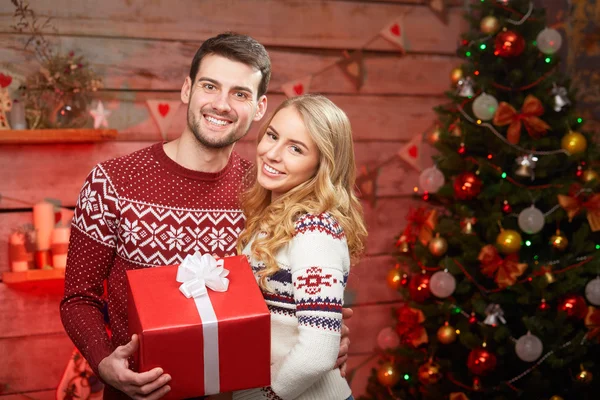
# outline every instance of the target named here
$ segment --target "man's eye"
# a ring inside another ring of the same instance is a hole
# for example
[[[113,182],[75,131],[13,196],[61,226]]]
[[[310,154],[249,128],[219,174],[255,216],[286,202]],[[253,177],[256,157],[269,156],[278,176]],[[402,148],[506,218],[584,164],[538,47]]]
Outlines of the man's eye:
[[[203,85],[205,89],[212,90],[216,87],[215,86],[211,84],[207,84],[209,83]]]
[[[249,96],[245,93],[241,92],[237,92],[236,95],[237,97],[242,98],[244,99],[248,97]]]

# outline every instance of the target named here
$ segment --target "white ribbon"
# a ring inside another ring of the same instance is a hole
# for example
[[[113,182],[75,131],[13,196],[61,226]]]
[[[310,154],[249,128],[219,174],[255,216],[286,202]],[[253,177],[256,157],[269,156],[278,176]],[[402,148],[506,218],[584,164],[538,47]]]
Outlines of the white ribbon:
[[[218,321],[211,302],[207,292],[207,287],[218,292],[228,291],[229,281],[227,277],[229,271],[223,267],[224,261],[221,259],[217,260],[208,254],[201,255],[197,251],[193,256],[188,255],[178,267],[176,280],[183,284],[178,288],[188,298],[193,298],[202,322],[204,355],[204,395],[210,395],[220,393],[219,358],[218,335]]]

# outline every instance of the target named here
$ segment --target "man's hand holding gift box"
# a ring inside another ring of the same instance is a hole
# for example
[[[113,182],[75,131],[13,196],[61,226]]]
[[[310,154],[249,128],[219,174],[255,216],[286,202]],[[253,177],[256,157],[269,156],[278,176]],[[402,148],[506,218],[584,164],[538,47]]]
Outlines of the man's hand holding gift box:
[[[135,360],[135,369],[142,372],[158,367],[171,377],[171,390],[165,398],[186,398],[256,387],[268,386],[270,382],[270,314],[245,256],[229,257],[217,260],[209,255],[200,256],[197,252],[194,256],[188,256],[180,266],[174,266],[127,271],[128,284],[128,309],[130,333],[139,335],[140,347]]]

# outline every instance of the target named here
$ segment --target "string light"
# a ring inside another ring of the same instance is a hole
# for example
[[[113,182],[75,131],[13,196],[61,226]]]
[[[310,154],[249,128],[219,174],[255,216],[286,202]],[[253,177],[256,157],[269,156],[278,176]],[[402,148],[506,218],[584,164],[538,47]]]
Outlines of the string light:
[[[503,172],[501,175],[502,178],[505,179],[506,179],[507,175],[506,172]]]
[[[579,117],[578,119],[577,117],[577,121],[580,125],[583,121],[583,119]]]
[[[487,44],[481,44],[480,47],[481,50],[485,50],[487,46],[485,45]]]
[[[550,57],[546,57],[545,60],[546,63],[550,63],[551,62],[551,58]]]
[[[467,51],[466,54],[467,57],[470,57],[471,56],[471,52],[469,51]]]

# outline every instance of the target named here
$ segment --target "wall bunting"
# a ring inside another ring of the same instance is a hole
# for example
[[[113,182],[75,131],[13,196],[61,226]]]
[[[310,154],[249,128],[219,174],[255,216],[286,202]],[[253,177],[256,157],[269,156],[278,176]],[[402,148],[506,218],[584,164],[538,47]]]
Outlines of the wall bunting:
[[[309,75],[303,78],[296,80],[288,82],[281,86],[282,90],[287,97],[290,98],[309,93],[310,89],[310,85],[313,77]]]
[[[171,100],[147,100],[147,104],[154,119],[157,123],[163,140],[167,140],[167,132],[176,113],[181,103],[179,100],[175,101]]]
[[[348,78],[352,81],[358,92],[366,80],[366,69],[364,65],[364,62],[362,50],[358,50],[349,55],[345,52],[345,58],[341,60],[337,64]]]
[[[404,53],[406,49],[406,32],[405,34],[403,19],[404,21],[404,15],[396,18],[381,30],[379,34],[386,39],[399,47],[400,51]]]
[[[448,23],[447,6],[446,8],[445,0],[426,0],[428,1],[428,5],[431,10],[433,13],[443,24],[447,25]]]
[[[401,159],[405,161],[414,168],[418,171],[421,171],[420,160],[421,159],[422,135],[419,134],[414,137],[399,150],[397,154]]]

